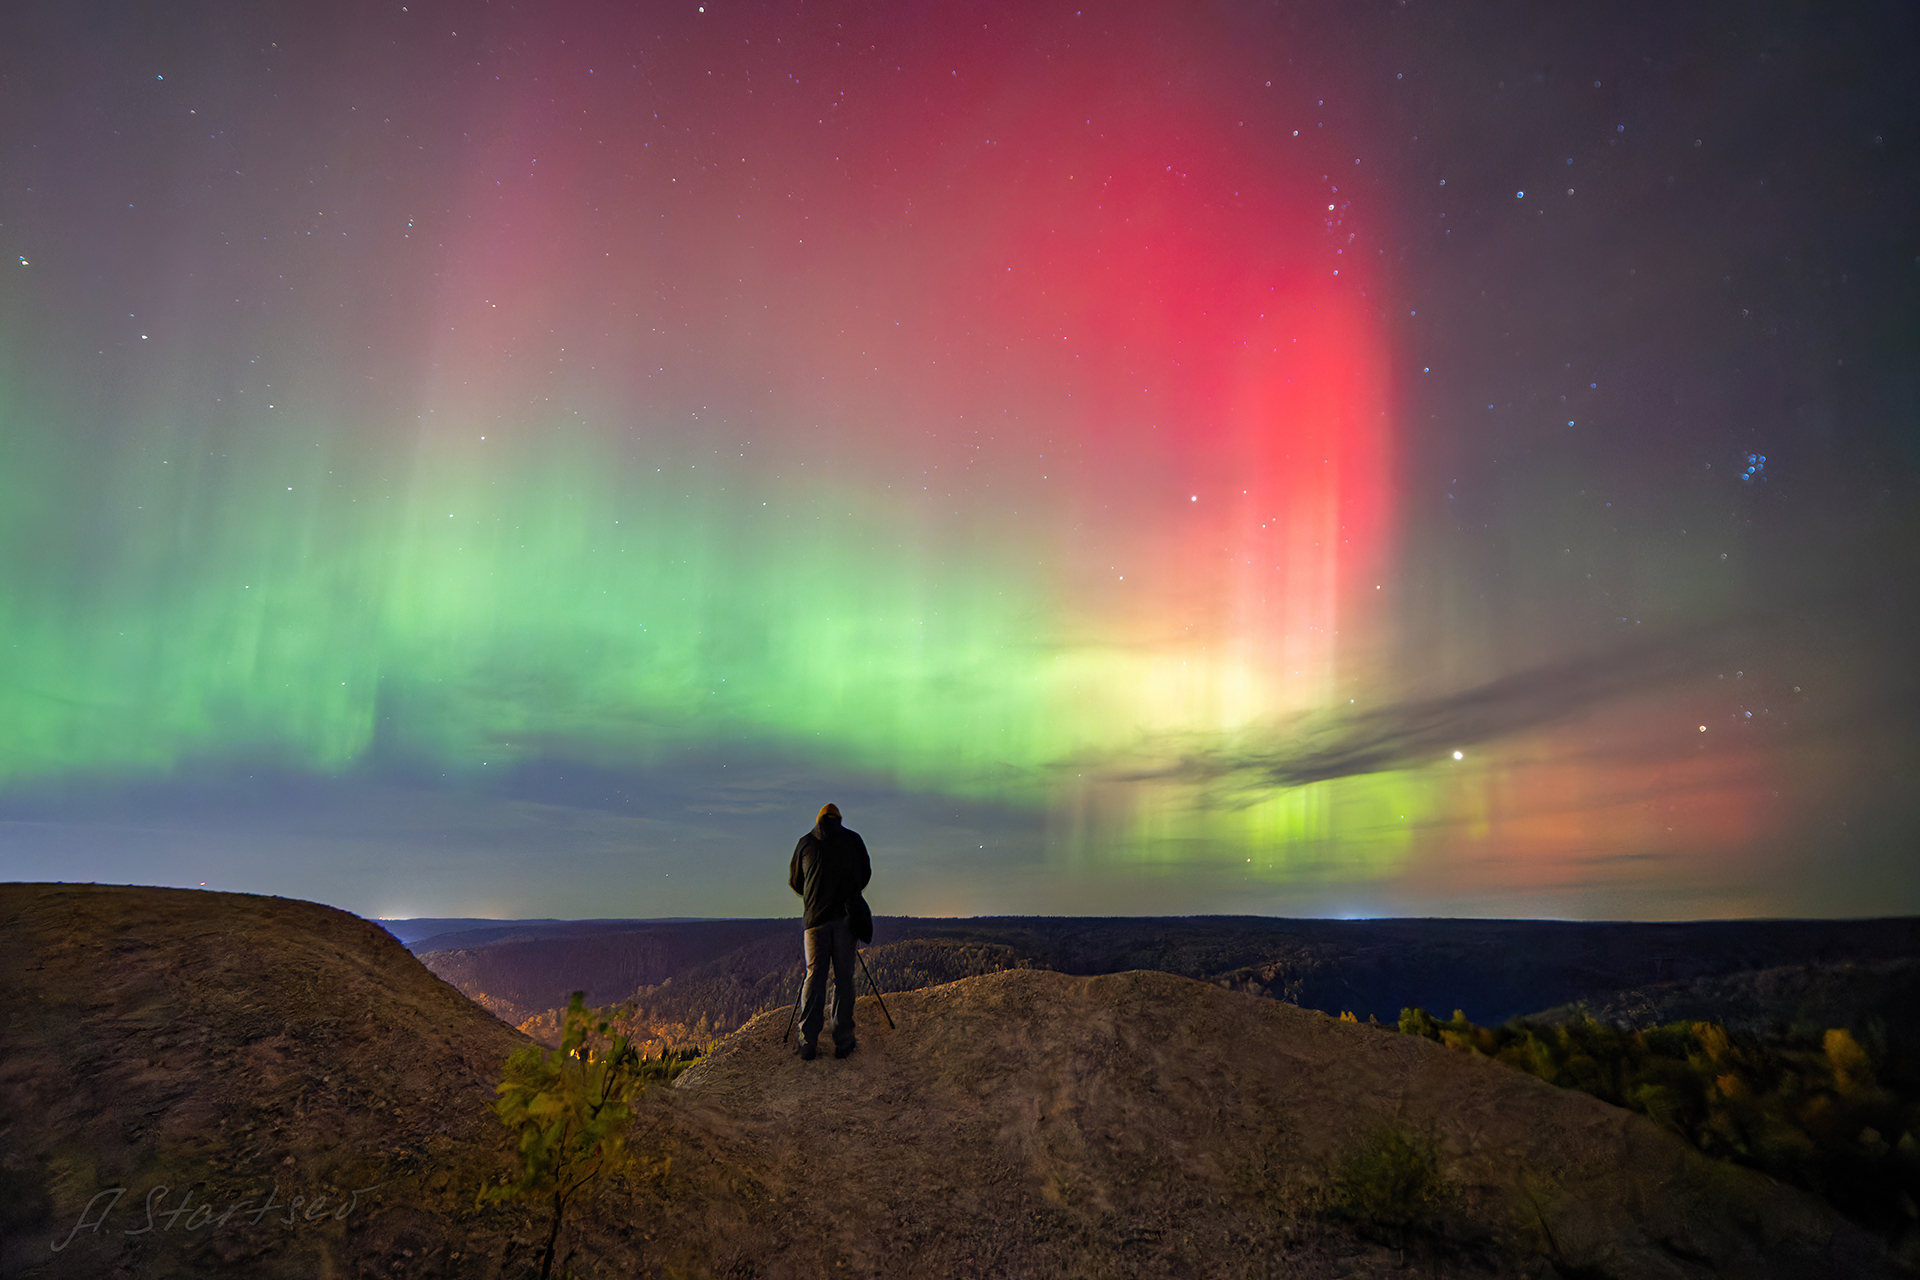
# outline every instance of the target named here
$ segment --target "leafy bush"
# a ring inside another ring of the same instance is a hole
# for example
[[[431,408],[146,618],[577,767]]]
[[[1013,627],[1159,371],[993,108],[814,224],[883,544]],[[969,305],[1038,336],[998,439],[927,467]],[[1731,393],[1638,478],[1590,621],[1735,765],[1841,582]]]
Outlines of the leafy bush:
[[[1331,1216],[1355,1224],[1364,1233],[1394,1247],[1405,1248],[1411,1242],[1439,1239],[1451,1191],[1441,1172],[1433,1141],[1390,1123],[1374,1131],[1340,1163],[1328,1188],[1326,1206]]]
[[[565,1029],[558,1050],[523,1044],[509,1056],[493,1110],[502,1123],[519,1134],[519,1179],[479,1189],[475,1204],[510,1199],[547,1204],[551,1212],[548,1235],[540,1255],[542,1280],[550,1277],[566,1209],[575,1196],[601,1178],[632,1168],[636,1162],[625,1141],[636,1099],[653,1083],[670,1079],[686,1066],[685,1060],[643,1057],[627,1037],[611,1030],[609,1018],[584,1006],[584,993],[575,992],[565,1013]],[[665,1174],[664,1161],[652,1171]]]

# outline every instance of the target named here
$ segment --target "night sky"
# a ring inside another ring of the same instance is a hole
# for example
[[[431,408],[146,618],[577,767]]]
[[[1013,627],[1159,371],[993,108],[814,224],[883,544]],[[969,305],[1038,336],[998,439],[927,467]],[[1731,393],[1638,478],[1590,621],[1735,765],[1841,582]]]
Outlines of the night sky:
[[[8,4],[0,25],[0,878],[177,884],[312,898],[372,916],[773,916],[793,913],[786,858],[822,802],[836,800],[873,849],[880,914],[1307,914],[1663,918],[1920,913],[1920,177],[1920,19],[1909,4],[1145,3],[177,3]]]

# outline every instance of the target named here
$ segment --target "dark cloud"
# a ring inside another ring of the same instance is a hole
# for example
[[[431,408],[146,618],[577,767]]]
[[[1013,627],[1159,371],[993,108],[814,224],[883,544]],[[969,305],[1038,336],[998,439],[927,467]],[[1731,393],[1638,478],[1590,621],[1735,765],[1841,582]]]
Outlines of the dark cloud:
[[[1698,677],[1726,659],[1731,629],[1717,628],[1669,636],[1529,669],[1456,692],[1373,707],[1347,714],[1305,716],[1274,730],[1262,740],[1245,740],[1179,752],[1177,759],[1147,746],[1141,754],[1161,756],[1162,763],[1108,767],[1113,776],[1126,781],[1159,780],[1213,785],[1218,798],[1237,794],[1249,799],[1269,790],[1422,765],[1444,753],[1542,728],[1627,698],[1659,693]]]

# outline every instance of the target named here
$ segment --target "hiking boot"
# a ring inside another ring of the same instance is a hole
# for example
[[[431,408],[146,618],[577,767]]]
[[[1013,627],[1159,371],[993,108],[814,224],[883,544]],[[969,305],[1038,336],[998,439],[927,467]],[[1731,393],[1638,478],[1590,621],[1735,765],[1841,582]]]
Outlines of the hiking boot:
[[[857,1042],[851,1042],[843,1046],[836,1046],[834,1053],[835,1059],[844,1059],[852,1053],[856,1046]]]
[[[816,1047],[812,1044],[801,1044],[799,1051],[799,1056],[804,1061],[813,1061],[816,1057]]]

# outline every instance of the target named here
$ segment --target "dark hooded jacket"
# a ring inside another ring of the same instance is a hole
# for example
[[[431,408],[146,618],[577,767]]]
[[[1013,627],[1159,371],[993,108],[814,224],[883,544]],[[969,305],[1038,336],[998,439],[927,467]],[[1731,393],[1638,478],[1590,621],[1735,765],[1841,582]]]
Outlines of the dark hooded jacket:
[[[844,827],[836,814],[826,814],[797,844],[790,866],[789,886],[804,899],[804,928],[813,928],[852,913],[855,919],[857,937],[862,916],[867,919],[865,941],[871,941],[871,918],[860,895],[872,876],[869,854],[859,834]]]

